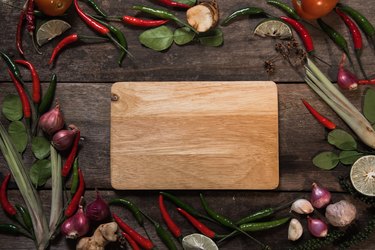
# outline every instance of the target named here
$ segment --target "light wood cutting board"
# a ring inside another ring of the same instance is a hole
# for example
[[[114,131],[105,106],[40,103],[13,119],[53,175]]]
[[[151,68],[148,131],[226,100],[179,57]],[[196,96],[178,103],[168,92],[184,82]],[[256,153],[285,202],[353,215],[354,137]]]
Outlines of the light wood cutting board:
[[[278,146],[278,105],[276,84],[272,82],[117,82],[112,87],[110,156],[111,166],[111,180],[113,188],[122,190],[127,189],[157,190],[164,189],[275,189],[279,181]]]

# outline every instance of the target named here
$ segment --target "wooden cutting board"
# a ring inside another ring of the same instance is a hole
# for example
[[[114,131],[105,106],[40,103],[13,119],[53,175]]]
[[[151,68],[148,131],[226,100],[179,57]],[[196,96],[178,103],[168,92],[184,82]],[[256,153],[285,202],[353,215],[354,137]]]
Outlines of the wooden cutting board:
[[[112,89],[110,150],[111,180],[113,188],[122,190],[127,189],[135,190],[164,189],[273,189],[278,186],[279,178],[278,155],[278,105],[276,84],[272,82],[118,82],[113,85]]]

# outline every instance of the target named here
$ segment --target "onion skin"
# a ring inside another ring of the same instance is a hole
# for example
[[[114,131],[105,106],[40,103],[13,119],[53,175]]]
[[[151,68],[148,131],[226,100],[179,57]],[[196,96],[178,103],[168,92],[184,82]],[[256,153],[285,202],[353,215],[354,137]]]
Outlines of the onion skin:
[[[321,238],[322,237],[326,237],[328,233],[328,227],[326,223],[319,219],[308,217],[307,216],[308,224],[308,229],[309,231],[313,236]]]
[[[57,104],[53,109],[47,112],[40,117],[39,122],[39,126],[43,131],[49,135],[52,135],[63,128],[64,124],[64,119],[59,105]]]
[[[89,222],[89,220],[85,214],[83,210],[82,206],[80,206],[76,213],[71,217],[65,220],[61,227],[61,230],[62,234],[66,236],[66,238],[71,239],[76,239],[83,236],[88,233],[90,227]]]
[[[59,151],[63,151],[69,149],[72,144],[73,143],[76,132],[71,130],[67,130],[63,129],[65,130],[61,130],[55,133],[52,139],[52,143],[55,148]]]
[[[326,189],[322,187],[318,186],[318,184],[314,183],[313,182],[312,187],[311,197],[310,200],[312,205],[316,208],[322,208],[329,204],[329,203],[331,199],[331,193]]]

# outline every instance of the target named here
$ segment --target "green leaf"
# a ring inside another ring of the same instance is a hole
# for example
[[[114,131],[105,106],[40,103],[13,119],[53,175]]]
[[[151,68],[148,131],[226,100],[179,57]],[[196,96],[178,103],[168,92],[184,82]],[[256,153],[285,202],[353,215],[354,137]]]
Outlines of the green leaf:
[[[43,160],[39,160],[35,162],[32,166],[30,170],[30,177],[33,184],[34,185],[38,187],[43,186],[48,180],[51,176],[51,164],[50,160],[44,159]]]
[[[178,45],[184,45],[192,41],[194,38],[196,34],[190,29],[186,27],[182,27],[175,30],[174,35],[174,42]]]
[[[357,147],[357,143],[353,137],[350,134],[343,130],[339,129],[335,129],[328,134],[328,142],[332,145],[336,146],[338,149],[345,150],[355,150]]]
[[[224,40],[222,31],[220,29],[216,29],[211,31],[210,31],[203,34],[200,34],[198,38],[201,44],[204,45],[209,46],[213,46],[215,47],[220,46],[223,44]]]
[[[23,116],[23,112],[21,100],[20,100],[19,96],[11,94],[8,94],[4,99],[4,101],[2,107],[2,112],[7,119],[11,121],[16,121],[20,120]]]
[[[330,170],[336,167],[339,162],[339,156],[336,154],[332,152],[324,152],[320,153],[313,158],[313,164],[318,167],[325,170]]]
[[[339,154],[339,159],[342,164],[347,165],[351,165],[358,159],[364,154],[357,151],[341,151],[340,156]]]
[[[373,88],[368,88],[364,97],[363,112],[364,116],[368,119],[370,123],[375,123],[375,90],[371,89]]]
[[[173,1],[177,2],[189,5],[190,6],[194,6],[196,4],[196,0],[175,0]]]
[[[164,25],[159,27],[152,29],[147,30],[140,34],[139,39],[139,40],[143,45],[156,51],[162,51],[167,49],[172,45],[173,41],[173,33],[171,29]]]
[[[26,148],[28,141],[28,137],[26,129],[24,125],[21,121],[14,121],[10,123],[8,128],[8,132],[16,148],[19,153],[23,153]]]
[[[34,137],[32,140],[31,148],[33,153],[37,159],[43,159],[49,156],[50,152],[50,142],[43,136],[36,136],[38,137]]]

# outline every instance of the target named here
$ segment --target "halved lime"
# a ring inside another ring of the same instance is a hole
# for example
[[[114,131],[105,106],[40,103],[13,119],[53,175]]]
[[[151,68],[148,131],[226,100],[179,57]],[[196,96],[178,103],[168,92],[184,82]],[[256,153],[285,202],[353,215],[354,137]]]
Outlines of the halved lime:
[[[355,189],[359,192],[365,195],[370,196],[375,196],[375,156],[373,155],[368,155],[360,158],[353,164],[351,169],[350,176],[351,181]]]
[[[65,21],[58,19],[52,19],[42,24],[39,28],[36,33],[36,40],[38,45],[41,46],[56,37],[60,35],[67,30],[71,28],[71,25]]]
[[[207,236],[201,234],[195,233],[196,234],[192,234],[185,236],[182,240],[182,245],[184,250],[218,250],[218,248],[214,241],[208,237],[205,237]]]
[[[255,34],[262,37],[274,37],[282,39],[289,39],[293,37],[293,34],[291,29],[288,24],[278,19],[273,18],[269,18],[261,22],[255,27],[254,34]]]

